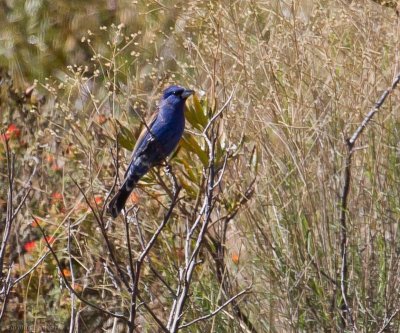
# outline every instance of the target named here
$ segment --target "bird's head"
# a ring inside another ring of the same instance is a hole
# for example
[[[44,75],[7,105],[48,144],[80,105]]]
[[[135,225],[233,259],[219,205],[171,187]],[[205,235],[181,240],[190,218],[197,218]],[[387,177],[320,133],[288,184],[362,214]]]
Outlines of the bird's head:
[[[167,100],[168,102],[177,103],[184,103],[187,98],[193,94],[194,94],[194,91],[189,89],[185,89],[185,88],[178,86],[174,85],[165,89],[163,93],[163,100]]]

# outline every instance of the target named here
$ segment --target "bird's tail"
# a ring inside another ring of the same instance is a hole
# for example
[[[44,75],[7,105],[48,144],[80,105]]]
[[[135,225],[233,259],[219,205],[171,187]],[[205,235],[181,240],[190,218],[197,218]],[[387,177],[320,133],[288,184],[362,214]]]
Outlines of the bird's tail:
[[[111,200],[108,206],[107,212],[114,218],[116,218],[124,207],[126,202],[130,195],[140,178],[141,177],[128,177],[124,182],[121,187]]]

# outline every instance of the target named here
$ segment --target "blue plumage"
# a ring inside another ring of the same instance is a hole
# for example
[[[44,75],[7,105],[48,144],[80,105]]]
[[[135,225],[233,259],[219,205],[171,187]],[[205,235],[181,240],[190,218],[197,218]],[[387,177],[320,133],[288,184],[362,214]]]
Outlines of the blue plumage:
[[[111,201],[108,207],[108,211],[114,218],[117,217],[125,205],[127,199],[141,177],[147,173],[152,167],[161,163],[172,153],[178,144],[183,134],[185,123],[184,111],[186,99],[195,92],[178,86],[171,86],[164,90],[160,103],[158,112],[154,114],[151,120],[144,128],[136,143],[130,164],[125,174],[124,181],[119,190]]]

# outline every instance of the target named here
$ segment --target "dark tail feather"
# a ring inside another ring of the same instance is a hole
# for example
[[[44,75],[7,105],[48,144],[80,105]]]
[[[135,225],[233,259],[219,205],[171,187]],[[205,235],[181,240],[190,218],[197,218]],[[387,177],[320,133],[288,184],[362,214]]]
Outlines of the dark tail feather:
[[[126,203],[126,202],[135,186],[138,180],[138,179],[132,180],[134,179],[127,179],[118,191],[111,200],[108,206],[107,212],[114,218],[116,218],[124,207]]]
[[[112,199],[109,204],[108,207],[108,211],[114,219],[115,218],[116,218],[124,207],[126,202],[129,197],[131,192],[127,191],[123,188],[121,188]]]

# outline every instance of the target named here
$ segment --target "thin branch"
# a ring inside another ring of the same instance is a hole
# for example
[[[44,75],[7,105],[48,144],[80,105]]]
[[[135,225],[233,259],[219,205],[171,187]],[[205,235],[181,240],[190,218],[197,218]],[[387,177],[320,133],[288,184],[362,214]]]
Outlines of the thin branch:
[[[6,279],[5,280],[3,285],[4,291],[4,298],[1,311],[0,314],[0,322],[2,319],[4,314],[7,307],[8,302],[11,289],[12,289],[13,284],[11,282],[10,284],[11,276],[11,267],[9,267]]]
[[[217,188],[221,183],[226,169],[227,163],[229,156],[228,152],[226,155],[225,153],[224,161],[222,166],[219,171],[218,169],[219,174],[219,178],[215,181],[214,188]]]
[[[63,271],[62,266],[60,262],[45,233],[44,230],[36,218],[32,216],[36,223],[39,229],[48,248],[56,262],[59,272],[64,283],[67,289],[75,295],[80,301],[89,306],[103,313],[113,317],[118,318],[128,323],[128,319],[125,316],[111,312],[107,310],[102,308],[95,304],[85,299],[73,289]]]
[[[23,197],[20,203],[14,211],[12,218],[13,221],[21,209],[24,204],[25,204],[26,200],[32,189],[33,188],[28,188]]]
[[[0,248],[0,281],[2,281],[2,289],[0,293],[4,293],[4,299],[0,315],[0,322],[5,312],[9,296],[13,286],[35,269],[45,256],[44,256],[27,272],[20,278],[15,281],[12,281],[11,273],[13,262],[10,262],[8,266],[7,277],[3,281],[3,274],[4,260],[6,255],[6,251],[10,235],[12,228],[13,222],[24,205],[31,190],[30,183],[37,170],[37,159],[34,159],[35,165],[31,174],[20,193],[13,195],[14,187],[15,158],[10,149],[8,141],[3,132],[0,135],[4,140],[7,164],[7,173],[8,183],[7,202],[6,215]],[[16,208],[14,208],[13,203],[21,194],[22,198]],[[24,192],[24,188],[29,186],[29,188]]]
[[[169,331],[167,328],[156,315],[153,311],[142,298],[139,294],[138,296],[139,300],[143,303],[140,304],[143,305],[146,309],[148,312],[157,323],[162,330],[166,333],[169,333]]]
[[[103,217],[98,215],[96,211],[90,202],[82,188],[79,185],[74,179],[72,176],[71,178],[74,183],[78,188],[83,196],[87,204],[91,210],[97,223],[99,226],[103,237],[106,243],[107,249],[112,261],[118,272],[119,277],[129,292],[133,291],[132,290],[116,258],[113,247],[110,241],[104,224]]]
[[[185,245],[185,267],[179,270],[179,282],[175,300],[172,305],[170,314],[167,326],[171,333],[177,332],[179,328],[179,323],[182,317],[184,306],[187,300],[190,286],[194,270],[197,264],[197,258],[200,250],[209,224],[211,219],[211,213],[213,209],[214,188],[215,176],[215,149],[216,137],[211,130],[212,141],[208,138],[204,131],[204,138],[209,148],[209,159],[208,174],[204,202],[203,206],[193,226],[187,233]],[[203,222],[194,247],[190,255],[191,241],[191,236],[197,226],[200,223],[202,214],[205,214]]]
[[[373,117],[379,110],[382,106],[386,99],[393,91],[396,88],[400,81],[400,74],[398,74],[396,78],[388,89],[385,90],[379,99],[375,104],[375,105],[366,116],[362,122],[356,130],[348,141],[348,146],[349,144],[352,148],[354,145],[356,141]]]
[[[205,134],[210,127],[214,122],[222,113],[224,111],[231,101],[235,93],[237,88],[238,88],[239,84],[240,81],[238,80],[236,85],[232,91],[230,95],[224,104],[218,111],[210,120],[206,126],[203,131],[203,134]]]
[[[159,226],[155,233],[154,233],[152,237],[139,257],[138,261],[142,262],[149,252],[157,239],[159,235],[166,225],[172,213],[174,208],[178,201],[178,196],[181,190],[181,187],[178,187],[175,193],[168,211],[167,212],[162,222]]]
[[[112,149],[110,149],[110,153],[112,157],[114,166],[115,166],[116,173],[115,175],[113,184],[104,201],[102,210],[101,211],[100,215],[103,220],[104,216],[104,215],[107,209],[108,201],[116,186],[119,178],[118,172],[119,168],[118,155],[119,150],[118,139],[118,132],[117,134],[117,140],[115,140],[116,142],[116,155],[113,154]]]
[[[167,224],[172,214],[174,208],[178,201],[178,197],[181,189],[181,187],[177,187],[173,198],[168,211],[167,211],[162,222],[154,233],[152,237],[143,250],[136,262],[135,267],[135,272],[132,268],[132,276],[133,283],[131,295],[131,307],[129,323],[129,331],[133,332],[135,326],[134,323],[136,315],[137,307],[137,299],[139,295],[139,283],[141,271],[142,266],[145,258],[146,258],[161,232]],[[168,331],[167,329],[157,317],[157,322],[164,331]],[[152,318],[156,318],[155,314]],[[145,308],[148,309],[148,307]]]
[[[174,173],[173,173],[171,165],[166,160],[166,164],[165,171],[166,175],[169,177],[172,184],[172,191],[174,194],[175,195],[179,186],[177,179]]]
[[[129,227],[129,223],[127,214],[124,214],[124,218],[125,232],[127,247],[128,251],[129,267],[129,274],[131,281],[132,286],[131,299],[130,307],[129,328],[129,332],[132,333],[134,332],[135,324],[134,325],[136,314],[136,300],[138,292],[135,288],[136,283],[135,282],[138,277],[134,270],[134,265],[132,249],[130,239]]]
[[[231,294],[231,284],[224,260],[225,256],[224,246],[226,238],[227,227],[231,220],[236,216],[240,209],[244,205],[250,200],[254,192],[254,185],[257,177],[255,176],[244,192],[235,209],[219,220],[219,222],[223,221],[222,235],[219,240],[215,239],[210,235],[208,235],[210,241],[206,243],[208,251],[209,251],[215,261],[218,281],[227,297]],[[232,300],[232,306],[234,315],[240,320],[250,333],[257,333],[257,331],[250,319],[240,308],[236,300]],[[214,224],[214,221],[210,226]]]
[[[18,278],[14,281],[12,282],[13,286],[20,282],[22,280],[36,269],[38,265],[40,265],[44,260],[50,253],[50,251],[47,251],[46,253],[41,256],[31,268]]]
[[[340,197],[340,216],[339,220],[340,226],[340,251],[341,259],[340,280],[340,284],[342,299],[342,304],[341,308],[343,321],[343,329],[347,326],[347,320],[352,327],[353,331],[357,329],[355,325],[351,310],[348,303],[348,266],[347,257],[348,239],[347,230],[348,197],[350,189],[352,158],[355,151],[354,147],[358,139],[375,114],[377,113],[384,103],[386,99],[393,91],[400,82],[400,75],[399,73],[390,87],[384,91],[380,98],[366,116],[350,138],[346,140],[347,146],[347,156],[345,162],[343,181],[343,186]]]
[[[400,309],[396,309],[389,318],[385,319],[382,327],[381,328],[377,333],[383,333],[388,327],[392,321],[396,316],[399,312],[400,314]]]
[[[134,278],[134,263],[132,249],[130,240],[129,223],[127,216],[126,214],[124,217],[125,233],[127,245],[128,253],[129,264],[130,274],[132,284],[133,284]]]
[[[168,290],[172,295],[174,294],[174,290],[172,288],[169,284],[162,276],[154,267],[149,257],[146,258],[150,269],[153,273],[161,282]]]
[[[28,188],[27,189],[20,202],[18,206],[14,209],[14,213],[13,214],[12,219],[16,219],[15,218],[21,209],[23,205],[24,205],[29,194],[32,189],[31,187],[31,183],[33,178],[36,173],[39,161],[38,160],[35,156],[31,159],[35,162],[35,164],[31,173],[28,179],[23,186],[24,188]],[[21,194],[17,194],[16,198],[17,197]]]
[[[71,223],[69,218],[68,220],[68,239],[67,248],[69,259],[69,265],[70,267],[72,288],[76,287],[75,286],[75,276],[72,262],[71,249]],[[76,316],[75,311],[75,295],[71,292],[70,291],[71,303],[71,308],[70,323],[69,332],[72,333],[75,331],[75,320]]]
[[[233,302],[242,295],[248,292],[251,288],[251,286],[250,286],[245,289],[239,293],[235,295],[229,299],[215,310],[209,314],[198,318],[191,321],[191,322],[183,324],[179,326],[178,330],[184,328],[188,327],[200,321],[206,320],[216,315],[217,314],[227,306]]]
[[[6,154],[7,166],[8,186],[7,201],[6,218],[4,230],[2,239],[0,247],[0,282],[3,278],[3,274],[4,258],[6,253],[6,249],[11,231],[12,224],[13,220],[13,195],[14,173],[14,157],[11,153],[9,145],[7,140],[4,134],[0,134],[4,138]]]
[[[151,270],[163,284],[171,293],[171,294],[175,294],[172,288],[156,269],[155,269],[149,256],[148,255],[145,259],[147,263],[148,263]],[[137,211],[138,210],[134,211],[134,216],[137,222],[136,221],[139,242],[142,248],[143,251],[146,247],[145,242],[141,228],[137,215]]]

